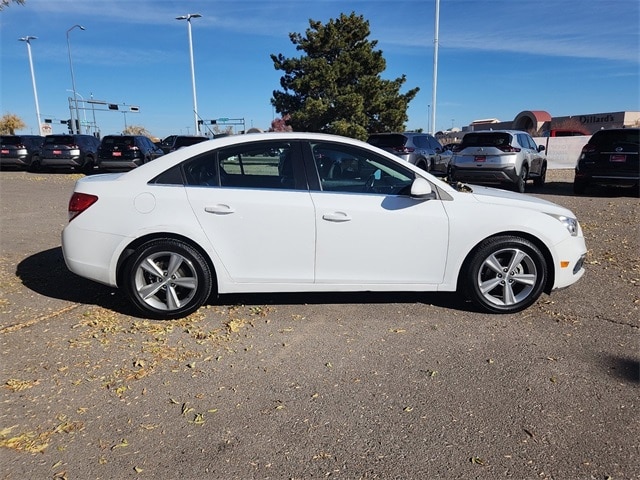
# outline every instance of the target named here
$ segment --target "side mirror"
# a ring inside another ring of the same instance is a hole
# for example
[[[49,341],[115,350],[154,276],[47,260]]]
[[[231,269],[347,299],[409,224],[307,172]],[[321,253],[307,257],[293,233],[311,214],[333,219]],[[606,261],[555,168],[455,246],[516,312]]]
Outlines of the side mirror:
[[[412,183],[410,193],[411,197],[419,199],[423,199],[434,198],[433,192],[430,183],[425,179],[421,177],[416,177]]]
[[[539,151],[537,152],[541,152],[545,150],[545,146],[544,145],[540,145],[537,150]]]

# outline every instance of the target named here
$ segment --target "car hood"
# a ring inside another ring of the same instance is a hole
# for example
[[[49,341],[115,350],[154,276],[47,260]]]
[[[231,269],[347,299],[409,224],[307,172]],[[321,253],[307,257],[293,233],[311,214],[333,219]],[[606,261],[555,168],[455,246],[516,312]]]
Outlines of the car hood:
[[[532,196],[510,191],[488,187],[473,185],[469,187],[473,190],[470,194],[478,201],[482,203],[500,205],[515,206],[543,212],[575,217],[575,215],[568,209],[552,202]]]

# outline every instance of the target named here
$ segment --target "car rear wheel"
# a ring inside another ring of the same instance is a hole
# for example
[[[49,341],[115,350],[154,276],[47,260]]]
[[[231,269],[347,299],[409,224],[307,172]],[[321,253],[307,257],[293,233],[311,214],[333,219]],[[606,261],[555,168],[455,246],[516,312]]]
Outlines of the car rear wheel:
[[[524,164],[521,169],[520,173],[515,184],[515,191],[516,191],[520,193],[524,193],[525,191],[526,182],[528,175],[528,170],[527,168]]]
[[[426,159],[422,158],[416,164],[418,167],[425,171],[430,172],[431,170],[431,166],[430,162]]]
[[[40,159],[38,156],[34,155],[30,164],[28,168],[29,173],[30,172],[37,172],[41,170],[41,166]]]
[[[544,186],[546,179],[547,166],[543,165],[540,172],[540,175],[534,179],[534,186],[538,188],[542,188]]]
[[[587,182],[583,180],[576,178],[575,180],[574,178],[573,188],[573,192],[574,194],[578,194],[580,195],[585,193],[587,185]]]
[[[130,257],[125,267],[123,282],[124,289],[131,300],[140,311],[153,318],[168,319],[183,317],[195,311],[207,301],[212,291],[212,275],[209,265],[200,253],[185,242],[173,239],[157,239],[141,245]]]
[[[86,157],[85,160],[84,164],[82,166],[82,172],[86,175],[90,175],[90,174],[94,173],[95,162],[93,158],[91,157]]]
[[[548,268],[544,257],[538,248],[531,242],[523,238],[512,236],[501,236],[488,239],[480,245],[466,264],[462,271],[467,277],[462,280],[463,287],[468,298],[485,311],[495,313],[512,313],[520,311],[530,306],[538,299],[542,292],[548,276]]]

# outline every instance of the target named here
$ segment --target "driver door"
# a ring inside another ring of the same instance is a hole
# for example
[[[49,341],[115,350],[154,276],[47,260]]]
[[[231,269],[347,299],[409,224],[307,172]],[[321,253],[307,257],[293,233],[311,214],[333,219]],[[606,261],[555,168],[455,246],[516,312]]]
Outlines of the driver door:
[[[312,145],[320,177],[321,191],[311,191],[311,198],[314,205],[317,236],[315,282],[323,284],[374,285],[386,284],[392,286],[441,283],[444,274],[449,236],[448,219],[440,199],[414,199],[408,194],[416,173],[398,163],[357,147],[334,144],[320,143]]]

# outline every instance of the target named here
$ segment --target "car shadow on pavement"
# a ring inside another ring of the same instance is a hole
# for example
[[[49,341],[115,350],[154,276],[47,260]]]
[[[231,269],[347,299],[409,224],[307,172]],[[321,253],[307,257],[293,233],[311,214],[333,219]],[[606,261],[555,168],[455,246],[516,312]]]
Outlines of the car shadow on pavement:
[[[19,263],[16,269],[16,275],[22,282],[25,287],[41,295],[51,298],[82,304],[95,305],[109,309],[128,315],[135,315],[133,307],[129,305],[125,297],[118,294],[117,290],[104,285],[81,278],[67,269],[64,260],[61,247],[57,247],[29,256]]]
[[[557,182],[546,182],[543,187],[530,189],[525,193],[532,194],[541,194],[561,196],[574,196],[591,197],[604,198],[627,197],[638,197],[638,189],[633,187],[617,187],[593,186],[589,187],[586,193],[579,195],[573,192],[573,182],[567,182],[559,181]]]
[[[221,305],[301,305],[308,304],[312,305],[327,304],[408,304],[415,303],[457,310],[479,312],[472,303],[467,301],[459,295],[454,293],[412,292],[334,292],[312,293],[305,293],[225,294],[212,298],[209,302]]]
[[[141,316],[128,301],[124,293],[104,285],[81,278],[68,270],[65,264],[61,247],[57,247],[31,255],[18,264],[16,274],[25,287],[43,296],[80,304],[95,305],[127,315],[140,318]],[[359,292],[355,293],[337,292],[325,293],[275,293],[253,294],[227,294],[211,297],[208,303],[220,305],[293,305],[316,304],[371,304],[416,303],[457,310],[478,311],[474,305],[455,293],[409,292]]]
[[[621,357],[614,355],[607,355],[602,360],[602,365],[607,371],[609,375],[612,375],[624,381],[640,384],[640,362],[636,359]]]

